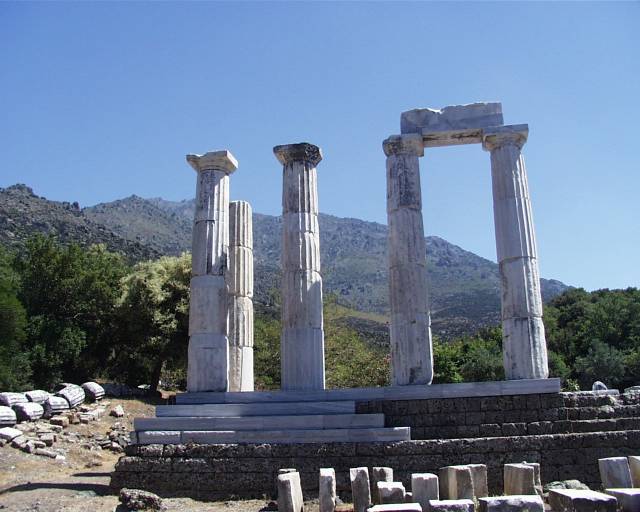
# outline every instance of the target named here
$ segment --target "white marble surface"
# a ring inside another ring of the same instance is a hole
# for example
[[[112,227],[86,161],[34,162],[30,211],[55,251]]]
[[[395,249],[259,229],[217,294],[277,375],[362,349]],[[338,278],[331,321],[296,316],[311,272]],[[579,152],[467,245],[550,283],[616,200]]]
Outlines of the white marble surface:
[[[303,512],[304,505],[299,472],[289,472],[277,475],[278,503],[278,512]]]
[[[478,102],[470,104],[447,106],[441,109],[422,108],[406,111],[401,114],[401,133],[419,133],[423,130],[447,132],[472,128],[479,128],[503,125],[502,105],[498,102]]]
[[[640,489],[640,456],[628,456],[628,463],[629,463],[633,486]]]
[[[544,512],[544,504],[542,498],[536,495],[511,495],[509,496],[485,497],[478,499],[479,508],[477,512]]]
[[[636,512],[640,511],[640,488],[630,488],[628,489],[621,488],[617,489],[606,489],[605,493],[615,497],[618,503],[618,509],[622,512]]]
[[[474,489],[471,468],[467,465],[457,465],[440,468],[438,473],[440,490],[440,497],[445,500],[474,499]]]
[[[356,468],[350,468],[350,478],[354,511],[355,512],[365,512],[372,504],[368,467],[358,467]]]
[[[335,512],[337,497],[336,490],[336,476],[334,468],[320,468],[319,477],[319,512]]]
[[[380,497],[378,492],[377,483],[380,482],[393,482],[393,469],[389,467],[372,467],[370,478],[371,491],[372,501],[375,504],[381,504]]]
[[[392,482],[378,481],[376,484],[378,496],[379,496],[380,504],[384,504],[405,503],[406,491],[403,484],[400,482]]]
[[[534,467],[527,464],[517,463],[513,463],[509,464],[505,464],[503,469],[504,477],[504,495],[531,495],[536,494],[535,477],[535,472]]]
[[[602,458],[598,460],[599,470],[603,489],[604,488],[631,488],[633,485],[631,476],[630,467],[627,457],[610,457],[608,458]]]
[[[551,508],[555,512],[616,512],[617,508],[617,500],[612,496],[600,492],[589,490],[559,489],[550,489],[548,497],[548,502]]]
[[[420,503],[423,512],[429,512],[429,500],[439,500],[439,481],[437,475],[430,473],[415,473],[411,475],[411,489],[413,501]]]

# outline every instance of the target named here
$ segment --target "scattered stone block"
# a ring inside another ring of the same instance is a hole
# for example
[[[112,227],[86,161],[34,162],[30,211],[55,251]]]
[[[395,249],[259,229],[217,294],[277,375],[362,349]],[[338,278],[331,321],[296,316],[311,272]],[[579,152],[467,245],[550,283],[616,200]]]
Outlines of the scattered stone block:
[[[421,505],[423,512],[427,512],[429,509],[429,500],[439,500],[439,484],[437,475],[429,473],[416,473],[411,475],[411,487],[413,498],[413,500]]]
[[[28,440],[25,435],[20,435],[16,437],[11,441],[11,446],[18,449],[22,449],[27,445],[28,441]]]
[[[472,481],[474,490],[474,496],[477,498],[489,496],[488,485],[487,466],[483,464],[469,464],[469,467],[471,470]]]
[[[541,497],[537,495],[513,495],[509,496],[489,497],[483,497],[478,499],[479,508],[479,512],[544,512],[544,504]]]
[[[58,453],[52,450],[48,450],[44,448],[38,448],[33,452],[37,455],[48,457],[54,459],[59,455]]]
[[[56,396],[49,396],[45,401],[43,405],[44,409],[44,417],[50,417],[59,414],[69,410],[69,404],[65,398]]]
[[[393,469],[388,467],[373,467],[372,472],[370,477],[371,481],[371,492],[372,500],[374,504],[378,504],[382,503],[379,496],[377,486],[378,482],[393,482]]]
[[[40,441],[42,441],[44,445],[48,447],[52,446],[56,439],[56,437],[54,433],[44,433],[40,435],[39,436]]]
[[[13,408],[19,421],[35,421],[41,418],[44,414],[44,408],[40,404],[32,402],[28,402],[26,403],[19,403],[13,406]]]
[[[458,500],[429,500],[429,510],[432,512],[475,512],[475,507],[474,502],[470,499],[462,499]]]
[[[608,458],[603,458],[598,460],[599,469],[603,488],[628,488],[632,487],[631,473],[629,463],[627,457],[612,457]]]
[[[359,467],[355,468],[350,468],[350,478],[352,493],[354,512],[364,512],[371,507],[371,493],[368,470],[368,467]]]
[[[43,405],[46,400],[50,395],[50,393],[46,391],[42,390],[34,390],[25,392],[25,396],[27,397],[28,401],[36,403]]]
[[[633,487],[640,488],[640,456],[629,456],[628,459],[632,481]]]
[[[319,478],[319,512],[334,512],[336,507],[336,481],[335,470],[332,468],[321,468]]]
[[[624,512],[640,512],[640,488],[631,488],[629,489],[606,489],[605,493],[615,497],[618,503],[618,509]]]
[[[377,482],[377,490],[381,504],[386,504],[405,503],[406,491],[403,484],[400,482]]]
[[[101,399],[105,396],[105,391],[103,387],[98,384],[94,382],[86,382],[81,386],[85,393],[86,398],[91,401],[97,401]]]
[[[0,406],[0,427],[10,427],[14,426],[17,422],[17,417],[15,411],[11,408],[7,406]]]
[[[64,398],[68,403],[70,408],[74,408],[82,404],[85,400],[85,393],[82,387],[72,384],[68,384],[64,387],[56,392],[56,396]]]
[[[590,490],[589,487],[578,480],[572,479],[561,481],[556,481],[550,482],[544,486],[544,490],[547,492],[552,489],[567,489],[586,490]]]
[[[146,491],[124,488],[120,490],[119,499],[126,510],[145,510],[160,511],[165,509],[161,498],[155,494]]]
[[[50,423],[55,426],[59,426],[60,427],[65,428],[69,426],[69,418],[65,416],[55,416],[50,419]]]
[[[117,405],[109,412],[110,416],[117,417],[124,417],[125,413],[123,408],[121,405]]]
[[[24,403],[28,402],[27,397],[22,393],[6,392],[2,392],[4,393],[0,393],[0,405],[11,407],[19,403]]]
[[[300,476],[298,472],[289,472],[287,473],[279,474],[277,477],[278,503],[278,512],[303,512],[304,508],[302,492],[300,480]]]
[[[439,475],[440,496],[445,500],[449,500],[474,499],[474,494],[473,481],[471,469],[468,465],[459,465],[440,468]]]
[[[3,427],[5,428],[0,428],[0,439],[6,440],[7,441],[11,441],[17,437],[23,435],[22,431],[14,428],[8,427]]]
[[[554,489],[549,491],[548,501],[551,508],[554,512],[616,512],[617,506],[617,500],[612,496],[598,492],[589,490],[559,489]]]
[[[382,504],[376,505],[367,509],[367,512],[422,512],[421,506],[417,503],[398,503],[396,504]]]
[[[511,495],[532,495],[537,494],[535,483],[535,470],[533,466],[521,463],[504,464],[504,494],[508,496]]]

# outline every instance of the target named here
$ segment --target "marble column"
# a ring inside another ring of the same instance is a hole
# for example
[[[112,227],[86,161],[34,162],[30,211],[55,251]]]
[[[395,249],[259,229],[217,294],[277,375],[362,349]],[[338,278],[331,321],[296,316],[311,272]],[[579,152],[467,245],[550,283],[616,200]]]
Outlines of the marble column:
[[[483,149],[490,151],[491,159],[494,215],[497,256],[502,285],[502,313],[504,366],[507,379],[548,378],[548,361],[544,327],[542,319],[543,309],[541,295],[536,244],[526,170],[521,150],[527,139],[528,131],[527,125],[501,127],[485,130],[483,137]]]
[[[283,269],[282,294],[281,377],[281,389],[286,390],[301,390],[324,389],[325,383],[322,284],[320,269],[317,181],[316,167],[323,157],[319,147],[307,143],[274,146],[274,154],[283,166],[282,265]]]
[[[229,237],[228,213],[229,209],[229,175],[237,169],[237,161],[229,151],[223,150],[199,155],[187,155],[187,162],[197,171],[197,180],[192,247],[192,270],[189,321],[189,334],[187,388],[189,392],[208,391],[228,391],[228,380],[229,343],[228,336],[228,297],[226,280]]]
[[[253,359],[254,325],[253,296],[253,247],[252,224],[252,210],[250,204],[244,201],[232,201],[229,207],[229,256],[228,291],[230,296],[229,321],[229,391],[254,391]]]
[[[390,335],[393,385],[431,384],[433,375],[433,363],[426,267],[426,244],[424,235],[419,167],[419,159],[424,153],[422,136],[413,134],[390,137],[382,143],[386,156],[387,180],[388,250],[390,302]]]

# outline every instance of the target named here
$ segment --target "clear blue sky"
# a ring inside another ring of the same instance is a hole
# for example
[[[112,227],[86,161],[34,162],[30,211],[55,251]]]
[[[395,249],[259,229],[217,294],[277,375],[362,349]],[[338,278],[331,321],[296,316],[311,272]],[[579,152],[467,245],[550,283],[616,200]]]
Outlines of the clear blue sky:
[[[385,161],[380,141],[399,130],[399,114],[407,109],[494,100],[502,102],[507,124],[530,123],[530,136],[525,151],[543,276],[588,288],[640,286],[640,137],[640,3],[630,3],[268,3],[1,3],[0,11],[0,187],[23,181],[48,199],[78,201],[83,207],[133,194],[177,200],[194,196],[195,175],[183,158],[187,153],[229,148],[241,163],[232,180],[232,198],[250,200],[258,213],[279,214],[282,175],[271,148],[278,144],[306,141],[322,146],[326,158],[319,166],[320,207],[323,212],[385,223]],[[495,261],[489,157],[478,145],[427,150],[421,166],[426,231]]]

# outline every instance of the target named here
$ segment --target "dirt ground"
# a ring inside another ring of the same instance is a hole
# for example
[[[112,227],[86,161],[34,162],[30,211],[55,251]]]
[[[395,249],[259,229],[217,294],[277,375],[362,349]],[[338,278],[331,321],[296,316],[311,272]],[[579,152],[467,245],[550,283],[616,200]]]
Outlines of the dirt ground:
[[[117,421],[131,429],[134,417],[153,416],[154,404],[134,399],[116,399],[108,398],[107,412],[120,403],[125,411],[125,418],[116,418],[106,414],[100,419],[87,424],[70,425],[64,431],[77,433],[81,436],[74,442],[65,441],[62,435],[52,447],[64,454],[65,460],[56,460],[38,455],[25,453],[8,445],[0,447],[0,511],[25,512],[29,511],[46,512],[68,511],[73,512],[113,512],[120,503],[117,496],[111,494],[109,487],[110,474],[121,454],[102,449],[89,442],[92,435],[106,435]],[[201,511],[256,512],[266,507],[268,503],[262,500],[215,502],[206,503],[189,499],[164,499],[168,511]],[[317,503],[310,503],[308,508],[318,510]]]

